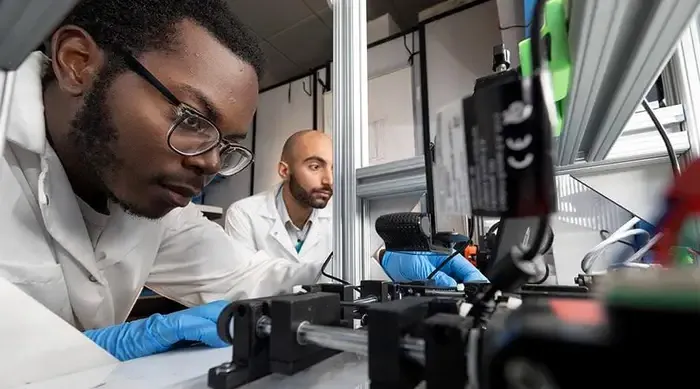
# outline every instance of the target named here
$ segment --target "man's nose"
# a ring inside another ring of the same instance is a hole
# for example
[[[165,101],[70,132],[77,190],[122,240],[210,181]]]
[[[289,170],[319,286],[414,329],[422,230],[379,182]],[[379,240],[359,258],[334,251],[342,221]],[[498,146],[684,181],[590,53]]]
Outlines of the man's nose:
[[[333,185],[333,170],[331,169],[325,169],[325,173],[322,179],[322,184],[328,186],[332,187]]]
[[[218,173],[221,168],[221,163],[220,154],[217,147],[207,152],[196,156],[190,156],[185,158],[185,163],[187,168],[195,170],[199,175],[213,175]]]

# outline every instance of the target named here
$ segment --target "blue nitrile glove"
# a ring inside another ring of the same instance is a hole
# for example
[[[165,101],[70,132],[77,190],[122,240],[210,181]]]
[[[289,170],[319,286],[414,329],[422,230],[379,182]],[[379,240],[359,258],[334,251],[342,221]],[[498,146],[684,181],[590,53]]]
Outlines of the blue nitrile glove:
[[[95,330],[88,330],[84,332],[87,337],[121,361],[125,361],[166,351],[180,341],[193,341],[200,342],[211,347],[224,347],[228,345],[218,337],[216,323],[221,312],[229,303],[225,301],[214,302],[166,315],[156,314],[148,318]]]
[[[443,261],[449,255],[430,252],[394,252],[386,251],[381,260],[381,265],[390,277],[396,282],[417,281],[426,279]],[[457,254],[433,276],[437,286],[446,287],[452,287],[456,286],[457,282],[486,281],[486,277],[465,258],[461,255]]]

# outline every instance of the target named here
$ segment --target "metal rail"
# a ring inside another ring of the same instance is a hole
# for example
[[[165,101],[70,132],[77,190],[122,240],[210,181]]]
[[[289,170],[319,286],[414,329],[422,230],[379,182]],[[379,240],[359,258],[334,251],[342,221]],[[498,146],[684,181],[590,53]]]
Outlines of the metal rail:
[[[354,330],[345,328],[315,325],[308,322],[302,322],[297,329],[297,342],[301,345],[314,345],[330,349],[348,352],[366,356],[368,355],[368,334],[363,331]],[[401,346],[409,357],[423,364],[425,363],[425,346],[423,340],[409,337],[405,337],[401,342]],[[260,337],[269,337],[272,331],[272,321],[268,316],[262,316],[257,323],[257,335]]]

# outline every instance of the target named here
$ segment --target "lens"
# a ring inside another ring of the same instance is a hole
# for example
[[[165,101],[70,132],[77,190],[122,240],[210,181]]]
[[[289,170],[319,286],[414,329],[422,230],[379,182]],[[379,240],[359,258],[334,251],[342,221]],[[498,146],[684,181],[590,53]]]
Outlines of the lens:
[[[172,130],[168,139],[171,147],[177,151],[185,155],[196,155],[209,150],[219,143],[219,132],[215,126],[207,120],[198,116],[189,114],[185,114],[182,120],[179,121]]]
[[[227,176],[233,175],[243,170],[252,162],[253,158],[252,154],[246,149],[236,146],[223,149],[220,156],[221,166],[220,174]]]

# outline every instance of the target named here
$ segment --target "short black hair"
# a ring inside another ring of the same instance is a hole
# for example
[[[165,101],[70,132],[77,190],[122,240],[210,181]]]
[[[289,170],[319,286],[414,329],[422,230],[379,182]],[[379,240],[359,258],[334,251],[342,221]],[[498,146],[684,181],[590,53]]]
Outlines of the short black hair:
[[[265,59],[257,39],[228,7],[224,0],[82,0],[74,8],[60,26],[75,25],[87,31],[101,48],[108,51],[113,47],[128,49],[135,57],[147,51],[170,50],[176,41],[176,25],[183,20],[191,20],[207,30],[220,42],[227,47],[235,54],[254,68],[259,78],[263,75]]]

